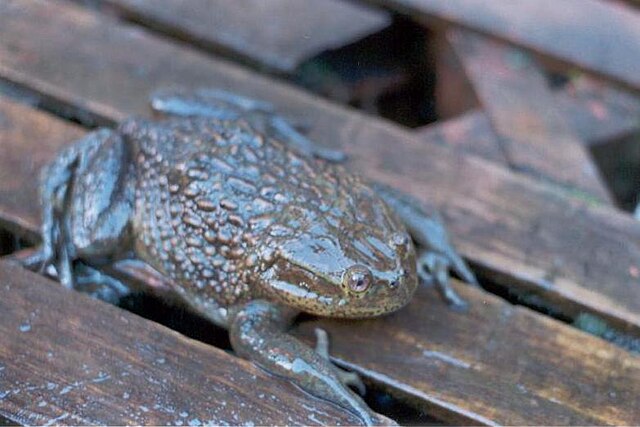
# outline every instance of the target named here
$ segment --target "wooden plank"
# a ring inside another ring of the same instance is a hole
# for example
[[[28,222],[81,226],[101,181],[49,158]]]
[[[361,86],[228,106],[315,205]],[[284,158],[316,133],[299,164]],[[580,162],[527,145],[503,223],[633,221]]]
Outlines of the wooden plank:
[[[326,50],[342,47],[383,29],[392,21],[387,13],[363,5],[341,0],[326,0],[322,1],[302,0],[244,0],[240,2],[221,0],[165,0],[161,2],[148,0],[101,0],[98,4],[111,7],[125,17],[172,34],[208,50],[230,54],[242,60],[282,73],[292,74],[300,63]]]
[[[501,300],[455,282],[455,287],[473,304],[469,314],[457,313],[446,308],[432,289],[421,289],[411,305],[395,315],[372,321],[327,322],[322,324],[329,329],[332,339],[332,352],[344,363],[360,371],[373,382],[391,388],[395,394],[409,398],[428,411],[452,423],[496,424],[549,423],[559,419],[574,424],[634,423],[637,416],[633,410],[638,394],[637,358],[607,343],[524,309],[515,308]],[[5,101],[0,103],[0,112],[10,107],[16,112],[4,115],[11,118],[11,127],[29,126],[33,121],[45,121],[44,114]],[[40,292],[39,296],[59,313],[71,314],[69,322],[81,325],[86,323],[73,316],[77,313]],[[33,135],[22,143],[25,158],[47,134]],[[46,398],[27,394],[23,399],[35,405]],[[194,353],[189,349],[177,348],[173,345],[166,345],[182,356]],[[565,364],[559,364],[558,359],[566,361],[572,381],[564,381]],[[311,324],[303,324],[301,333],[308,337]],[[67,324],[57,319],[44,322],[50,325]],[[70,305],[84,307],[86,303],[79,304],[65,296]],[[140,335],[136,330],[123,331],[133,337]],[[24,213],[34,212],[37,208],[33,203]],[[103,319],[100,324],[113,325],[114,321]],[[189,395],[184,400],[199,401],[196,397]],[[30,317],[20,316],[19,326]],[[168,423],[163,419],[157,421],[153,419],[149,423]],[[135,404],[148,408],[153,407],[143,402]],[[187,380],[179,379],[179,384],[192,384]],[[63,122],[49,118],[53,122],[65,127]],[[385,347],[381,347],[380,337],[385,337]],[[208,367],[210,363],[206,358],[201,364]],[[193,388],[210,391],[196,384]],[[69,416],[69,423],[80,421]],[[89,331],[95,335],[94,329],[89,323]],[[46,378],[51,378],[51,370],[47,370]],[[50,126],[49,132],[60,133]],[[146,422],[134,419],[131,423]],[[59,413],[69,412],[66,407]],[[59,359],[67,360],[62,353]],[[68,351],[78,351],[75,346]],[[366,137],[359,144],[366,144]],[[219,374],[214,372],[209,379]]]
[[[150,321],[66,289],[50,280],[0,260],[0,332],[2,339],[0,350],[0,415],[14,423],[34,425],[56,424],[69,425],[96,424],[119,425],[197,425],[212,424],[309,425],[357,424],[358,420],[330,404],[308,396],[286,381],[271,376],[251,363],[234,357],[221,350],[190,339]]]
[[[568,124],[562,119],[561,112],[555,105],[555,99],[541,70],[530,57],[520,50],[508,47],[501,43],[467,31],[451,29],[446,33],[446,37],[466,72],[490,120],[510,166],[531,176],[545,179],[583,191],[601,200],[610,201],[610,196],[583,144],[573,133]]]
[[[480,107],[480,103],[472,85],[468,78],[464,69],[457,56],[450,45],[444,32],[428,32],[431,36],[427,45],[427,57],[431,58],[435,68],[434,97],[436,111],[439,120],[449,119]]]
[[[555,93],[555,102],[565,118],[576,132],[579,138],[591,147],[601,146],[614,141],[627,137],[640,134],[640,97],[624,92],[605,83],[585,76],[581,76],[570,80],[566,87]]]
[[[336,360],[400,398],[409,400],[426,412],[452,423],[492,425],[496,424],[519,425],[532,423],[574,425],[632,424],[636,422],[640,383],[640,358],[607,343],[526,309],[512,306],[500,299],[455,281],[471,305],[471,311],[463,313],[453,311],[444,305],[433,288],[421,287],[409,306],[390,316],[366,321],[317,320],[296,325],[294,332],[311,345],[315,344],[314,328],[321,327],[331,332],[333,353]],[[144,290],[144,283],[159,295],[161,291],[155,284],[163,282],[163,278],[144,270],[122,267],[118,273],[130,282],[134,280],[139,292]],[[573,381],[567,382],[561,380],[570,374]]]
[[[640,90],[640,35],[640,12],[619,2],[599,0],[564,0],[560,3],[554,0],[519,0],[487,2],[482,0],[462,0],[454,2],[447,0],[365,0],[369,3],[383,6],[408,15],[426,25],[452,25],[464,27],[527,49],[540,56],[546,63],[568,69],[576,67],[636,91]]]
[[[175,36],[201,47],[206,47],[227,54],[234,50],[233,41],[237,44],[236,55],[251,63],[290,72],[304,59],[313,56],[323,50],[346,45],[356,39],[379,30],[390,22],[386,15],[348,2],[331,0],[324,2],[301,2],[297,0],[279,0],[268,3],[268,7],[258,0],[257,7],[248,6],[244,3],[209,0],[190,1],[187,5],[184,0],[167,0],[161,4],[147,0],[101,0],[98,5],[113,8],[121,15]],[[586,138],[588,143],[610,142],[610,135],[640,127],[636,117],[640,108],[636,106],[632,111],[617,109],[610,116],[601,110],[610,106],[606,102],[595,107],[595,99],[588,105],[576,105],[570,97],[583,97],[582,91],[567,95],[564,90],[556,99],[565,108],[571,122],[581,138],[587,131],[590,138]],[[439,54],[436,96],[439,115],[444,118],[454,117],[452,111],[461,112],[461,102],[467,107],[478,105],[474,95],[465,95],[471,88],[455,77],[455,67],[448,63],[458,61],[447,46],[445,36],[439,36],[435,54]],[[324,47],[311,50],[307,43],[323,43],[328,43]],[[265,21],[272,22],[270,26],[257,25]],[[291,64],[287,71],[283,64]],[[440,66],[445,63],[449,65],[444,69]],[[451,82],[445,85],[441,84],[445,80]],[[268,33],[256,35],[256,31]],[[288,25],[278,25],[282,21]]]
[[[447,146],[465,153],[476,155],[499,164],[506,165],[506,159],[487,115],[482,111],[476,109],[445,121],[439,121],[415,130],[416,137],[429,143]]]
[[[593,337],[524,308],[510,305],[495,297],[456,282],[456,288],[470,303],[470,311],[456,314],[442,304],[434,289],[422,287],[408,306],[393,315],[378,319],[355,322],[321,319],[303,323],[297,332],[312,343],[314,327],[324,327],[330,334],[332,355],[340,362],[366,376],[385,385],[397,394],[422,403],[430,414],[455,424],[544,425],[637,425],[640,418],[640,358]]]
[[[607,144],[640,134],[640,100],[605,85],[598,84],[590,79],[580,78],[566,89],[553,92],[554,102],[561,112],[564,119],[569,122],[580,141],[590,148],[607,149]],[[500,164],[507,164],[496,134],[486,113],[480,109],[473,109],[456,115],[445,121],[440,121],[416,129],[415,133],[418,138],[427,142],[449,146],[467,153],[476,155]]]
[[[640,98],[585,75],[578,75],[571,73],[570,79],[560,88],[553,91],[553,102],[556,109],[582,142],[591,147],[603,145],[640,132]],[[487,118],[480,118],[480,103],[460,61],[447,39],[447,31],[435,32],[428,55],[435,57],[436,73],[435,102],[439,119],[448,119],[465,114],[471,126],[472,115],[480,131],[485,129],[481,126]],[[511,56],[514,61],[520,57],[518,53]],[[488,154],[491,152],[478,150],[477,154]],[[486,157],[497,161],[496,156]],[[498,145],[497,137],[493,144]],[[474,110],[474,114],[467,114]],[[498,146],[495,150],[500,151]]]
[[[41,167],[53,158],[62,146],[84,135],[84,130],[78,126],[58,120],[46,114],[35,113],[29,108],[0,97],[0,184],[0,227],[34,242],[37,238],[40,220],[38,205],[38,177]]]
[[[336,106],[296,89],[224,62],[152,37],[136,28],[114,22],[63,2],[11,1],[0,4],[0,76],[48,95],[59,103],[115,121],[130,115],[148,112],[146,96],[155,88],[180,84],[215,86],[272,102],[290,117],[312,117],[310,136],[320,143],[344,149],[352,160],[352,168],[434,204],[442,211],[456,246],[485,277],[553,304],[566,316],[575,316],[584,311],[594,313],[630,333],[637,334],[640,326],[640,278],[636,273],[640,265],[640,225],[630,217],[591,200],[568,196],[565,190],[532,181],[474,156],[467,156],[442,147],[419,143],[412,134],[397,126]]]
[[[522,308],[514,307],[498,298],[456,282],[455,287],[471,304],[471,311],[464,313],[455,312],[444,306],[433,288],[421,288],[410,305],[396,314],[379,319],[366,321],[341,321],[325,320],[303,323],[296,333],[313,345],[313,328],[319,326],[329,330],[332,338],[332,352],[339,362],[357,371],[370,380],[388,388],[397,396],[410,400],[429,413],[449,422],[461,424],[521,424],[526,423],[549,424],[635,424],[638,414],[632,409],[637,406],[640,386],[640,359],[596,338]],[[151,288],[157,288],[158,279],[125,267],[119,273],[148,283]],[[567,376],[571,376],[571,381],[562,381]]]

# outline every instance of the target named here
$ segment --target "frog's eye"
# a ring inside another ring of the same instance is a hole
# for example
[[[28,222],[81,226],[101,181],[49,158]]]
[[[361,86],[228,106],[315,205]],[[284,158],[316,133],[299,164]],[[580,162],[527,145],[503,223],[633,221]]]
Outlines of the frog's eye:
[[[357,293],[361,293],[366,291],[370,286],[372,282],[372,277],[370,271],[365,267],[359,265],[355,265],[357,266],[350,267],[345,273],[343,277],[343,281],[347,288],[351,291]]]

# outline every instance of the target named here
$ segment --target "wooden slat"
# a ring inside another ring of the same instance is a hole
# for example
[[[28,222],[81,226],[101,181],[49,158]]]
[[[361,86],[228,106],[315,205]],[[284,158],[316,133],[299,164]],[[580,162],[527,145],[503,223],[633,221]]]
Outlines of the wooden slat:
[[[310,397],[286,381],[270,376],[250,363],[232,356],[218,349],[187,338],[162,326],[62,287],[58,284],[6,262],[0,261],[0,396],[0,416],[16,423],[34,425],[76,425],[95,424],[118,425],[199,425],[210,424],[311,425],[356,424],[358,420],[330,404]]]
[[[352,168],[438,206],[443,213],[456,246],[486,277],[521,291],[532,292],[570,317],[586,310],[598,314],[617,326],[636,334],[640,325],[640,278],[635,273],[640,266],[640,225],[630,217],[592,201],[568,196],[564,190],[534,182],[474,156],[467,156],[442,147],[418,143],[412,134],[390,123],[376,120],[328,103],[298,90],[221,61],[152,37],[138,29],[113,22],[63,2],[9,1],[0,4],[0,76],[46,94],[68,107],[90,111],[109,120],[118,120],[130,115],[148,113],[147,96],[154,88],[178,84],[214,86],[273,102],[288,116],[311,118],[310,136],[322,144],[344,149],[352,160]]]
[[[82,136],[84,132],[81,128],[70,123],[63,122],[45,114],[36,114],[29,108],[0,97],[0,226],[20,236],[32,241],[36,240],[40,219],[39,215],[38,178],[41,167],[53,158],[62,146]]]
[[[525,308],[511,306],[503,301],[457,282],[456,288],[470,303],[470,311],[456,314],[442,304],[435,289],[420,288],[409,306],[390,316],[379,319],[355,322],[332,320],[316,320],[303,324],[297,332],[312,343],[314,327],[324,327],[330,334],[332,355],[349,367],[387,386],[397,394],[422,402],[430,413],[456,424],[547,425],[634,425],[640,421],[640,357],[629,354],[596,338],[539,315]]]
[[[385,12],[344,0],[271,0],[267,2],[260,0],[229,1],[223,0],[101,0],[98,4],[111,6],[126,17],[175,35],[206,49],[233,55],[242,60],[283,73],[292,73],[300,63],[326,50],[342,47],[384,28],[390,24],[390,17]]]
[[[562,117],[545,77],[539,67],[523,51],[505,46],[501,43],[467,31],[451,29],[446,36],[470,80],[490,120],[510,166],[519,171],[583,191],[601,200],[610,201],[610,196],[583,144],[574,134]]]
[[[322,326],[331,333],[332,353],[343,363],[360,372],[371,381],[391,389],[396,396],[409,399],[429,413],[451,422],[461,424],[634,424],[638,422],[636,407],[640,389],[640,359],[614,346],[523,308],[517,308],[495,297],[456,282],[455,287],[472,304],[469,312],[461,313],[449,310],[431,288],[421,288],[410,305],[394,315],[371,321],[317,321],[302,324],[297,333],[312,343],[313,326]],[[183,377],[185,368],[201,358],[207,381],[214,381],[220,374],[214,366],[223,366],[226,373],[236,378],[236,360],[210,362],[210,355],[184,348],[149,335],[148,329],[166,331],[128,315],[145,328],[98,328],[103,324],[114,325],[108,316],[123,317],[122,311],[105,309],[102,304],[69,294],[50,282],[44,292],[36,286],[43,280],[14,269],[7,273],[0,262],[0,278],[19,278],[26,276],[32,280],[39,298],[33,298],[29,287],[25,300],[37,308],[45,300],[56,319],[39,315],[38,322],[28,322],[28,327],[48,337],[30,336],[39,344],[35,347],[18,331],[34,308],[24,307],[25,314],[16,315],[10,311],[2,314],[18,320],[0,322],[14,334],[5,335],[8,342],[17,342],[29,349],[29,363],[34,363],[34,348],[54,352],[60,365],[42,364],[46,372],[38,381],[59,385],[51,390],[25,388],[39,385],[20,377],[22,387],[8,399],[13,407],[0,398],[0,412],[19,422],[42,423],[68,412],[67,422],[134,423],[170,423],[172,414],[162,414],[164,408],[180,408],[186,401],[202,401],[195,390],[206,390],[208,398],[218,398],[218,388],[201,385]],[[130,390],[139,388],[135,369],[119,389],[83,389],[82,378],[94,379],[92,368],[109,374],[109,368],[127,363],[118,359],[123,352],[133,359],[140,356],[128,349],[129,340],[147,336],[154,346],[149,359],[166,358],[167,348],[190,360],[176,359],[164,371],[151,373],[156,379],[171,375],[172,387],[190,384],[189,395],[178,389],[170,396],[184,396],[184,400],[165,402],[156,408],[158,395],[153,394],[144,401],[135,400]],[[0,102],[0,110],[12,129],[28,127],[33,123],[42,123],[37,128],[55,137],[71,126],[47,115],[5,100]],[[109,392],[115,400],[105,403],[121,409],[121,413],[104,414],[102,406],[76,409],[74,400],[60,402],[60,391],[80,381],[77,390],[94,399]],[[78,360],[79,348],[86,347],[86,332],[112,352],[90,362]],[[16,135],[17,146],[22,146],[24,159],[47,134],[31,133],[26,140]],[[130,269],[122,268],[118,272],[154,288],[160,281]],[[24,199],[27,208],[20,214],[37,223],[34,204]],[[85,327],[72,336],[60,335],[68,322]],[[32,167],[15,167],[16,179],[26,178],[25,173],[33,173]],[[74,344],[52,350],[52,338]],[[69,371],[83,363],[90,365],[89,373]],[[201,421],[211,414],[194,413],[190,407],[186,412]],[[5,303],[17,306],[13,286]],[[84,320],[85,310],[92,313],[98,309],[98,319]],[[0,349],[0,366],[16,357],[4,357]],[[117,397],[126,392],[132,396],[123,403]],[[26,410],[17,419],[16,410],[25,406]],[[101,334],[108,335],[112,329],[117,334],[106,339]],[[140,405],[152,410],[148,413],[138,409]],[[61,363],[68,360],[75,362],[71,367]],[[0,128],[0,147],[5,142]],[[253,397],[241,396],[242,404]],[[45,410],[36,405],[47,401]],[[56,298],[64,298],[65,304],[59,304]],[[75,355],[71,360],[65,351]],[[54,334],[51,325],[58,325]]]
[[[564,119],[570,123],[578,138],[590,148],[606,149],[607,144],[640,134],[640,100],[609,87],[595,83],[589,79],[581,78],[567,89],[554,92],[554,102],[561,112]],[[427,142],[449,146],[467,153],[477,155],[498,164],[508,165],[487,113],[480,109],[472,109],[453,117],[445,122],[441,121],[416,129],[415,133],[418,138]]]
[[[605,145],[631,135],[640,133],[640,97],[620,90],[605,82],[591,78],[587,75],[571,73],[571,77],[566,84],[553,91],[553,104],[581,141],[591,147]],[[436,64],[435,98],[437,113],[441,119],[448,119],[474,111],[475,119],[479,124],[487,119],[481,119],[477,114],[481,112],[480,103],[461,63],[447,39],[447,31],[436,32],[428,54],[433,57]],[[520,54],[512,55],[512,59],[517,60]],[[497,156],[490,156],[491,160],[498,160]],[[488,154],[488,152],[475,152],[479,154]],[[468,114],[469,121],[472,114]],[[498,145],[497,138],[494,144]]]
[[[233,49],[232,42],[240,43],[241,57],[248,62],[269,66],[263,56],[270,55],[272,64],[299,63],[302,59],[310,57],[325,49],[346,45],[357,37],[380,30],[389,21],[383,13],[357,7],[352,3],[333,0],[322,2],[291,0],[270,1],[267,8],[258,0],[259,7],[248,7],[245,3],[214,0],[199,0],[186,2],[182,0],[167,0],[161,3],[148,0],[102,0],[96,4],[114,8],[120,14],[148,26],[157,28],[199,46],[210,44],[223,54]],[[605,143],[624,132],[637,131],[640,127],[637,117],[640,112],[640,100],[605,87],[594,93],[593,88],[579,86],[571,91],[561,91],[555,95],[556,102],[560,103],[562,112],[581,138],[590,145]],[[472,89],[459,79],[446,85],[447,92],[441,92],[442,85],[438,84],[436,96],[439,109],[438,114],[444,118],[453,117],[447,112],[453,109],[462,112],[460,102],[470,107],[475,102],[473,94],[463,93]],[[445,36],[440,32],[436,45],[439,56],[436,67],[445,62],[456,61],[455,55],[450,54]],[[332,44],[301,55],[291,51],[309,48],[305,43],[322,43],[326,37],[332,37]],[[438,80],[451,80],[454,69],[449,64],[446,68],[438,70]],[[267,29],[257,23],[271,22]],[[256,31],[269,33],[255,36]],[[287,25],[278,25],[281,19]],[[291,18],[292,13],[302,15]],[[304,31],[306,35],[300,36],[299,31]],[[341,19],[350,24],[345,26]],[[315,33],[307,38],[309,32]],[[241,19],[243,24],[236,24]]]
[[[488,2],[481,0],[461,0],[453,2],[448,0],[365,0],[370,3],[394,9],[428,25],[452,25],[465,27],[505,41],[532,51],[551,64],[567,68],[576,67],[636,91],[640,90],[640,16],[638,11],[619,2],[599,0],[539,0],[535,1],[523,0],[498,1]]]
[[[280,0],[269,2],[266,8],[263,2],[256,2],[260,7],[248,7],[245,3],[214,0],[198,0],[194,1],[170,0],[161,3],[148,0],[103,0],[97,4],[114,8],[120,14],[148,26],[156,28],[202,47],[208,47],[227,54],[232,51],[242,59],[251,63],[290,72],[304,59],[313,56],[322,50],[346,45],[359,37],[378,31],[389,22],[383,13],[356,6],[352,3],[333,0],[322,2],[291,0]],[[585,105],[585,95],[580,91],[574,94],[583,103],[577,104],[564,90],[555,98],[563,107],[562,113],[567,115],[578,134],[590,144],[608,142],[611,135],[640,128],[636,117],[640,109],[637,104],[632,110],[616,109],[614,115],[602,110],[613,106],[594,98],[589,105]],[[454,91],[469,90],[464,85],[451,84],[446,87],[455,93],[436,93],[437,98],[446,98],[446,104],[470,98]],[[438,75],[438,80],[451,79],[451,66]],[[327,45],[313,49],[307,44]],[[266,27],[258,24],[266,21],[272,24]],[[445,111],[439,110],[442,117],[449,118]],[[288,70],[282,64],[291,64]],[[255,31],[267,33],[255,35]],[[599,102],[600,106],[594,106],[593,102]],[[614,97],[608,93],[608,100]],[[621,96],[615,96],[617,102]]]
[[[610,142],[634,135],[640,135],[640,97],[617,89],[603,82],[584,76],[571,79],[564,89],[556,93],[555,100],[558,108],[562,111],[565,118],[576,132],[582,141],[586,142],[590,147],[605,145]]]
[[[415,130],[416,137],[431,144],[438,144],[447,146],[465,153],[476,155],[496,163],[507,166],[505,158],[488,116],[482,110],[473,110],[445,121],[439,121]]]

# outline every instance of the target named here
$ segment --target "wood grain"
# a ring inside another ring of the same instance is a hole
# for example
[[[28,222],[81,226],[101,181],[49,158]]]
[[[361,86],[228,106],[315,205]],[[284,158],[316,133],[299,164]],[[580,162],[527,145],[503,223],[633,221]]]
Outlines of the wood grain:
[[[397,314],[376,320],[343,322],[325,320],[302,324],[298,334],[309,339],[313,326],[327,327],[332,337],[332,353],[345,364],[361,372],[369,380],[448,422],[463,424],[637,424],[636,406],[640,381],[638,357],[570,327],[456,282],[455,286],[472,305],[468,314],[447,309],[431,288],[421,288],[412,303]],[[0,384],[18,382],[0,402],[0,414],[18,423],[43,423],[61,417],[57,423],[173,423],[186,407],[186,420],[215,421],[254,410],[255,396],[275,386],[265,379],[246,385],[247,376],[252,379],[256,369],[245,375],[246,364],[218,351],[196,344],[161,327],[63,290],[44,279],[0,263],[0,331],[12,351],[8,357],[0,348],[1,376]],[[63,135],[69,124],[42,113],[6,100],[0,102],[0,110],[13,130],[37,123],[49,123],[36,128],[44,131],[15,141],[25,159],[47,135]],[[227,398],[227,379],[237,386],[238,399],[245,407],[225,407],[229,412],[211,414],[215,405],[193,405],[203,399],[218,403]],[[37,208],[26,199],[22,214],[37,226]],[[157,288],[147,275],[123,268],[119,272]],[[260,408],[261,423],[281,423],[268,408]],[[17,167],[14,178],[36,187]],[[21,365],[10,364],[14,359],[40,368],[30,372]],[[148,378],[158,381],[167,380],[156,393],[156,384],[147,385]],[[293,411],[276,406],[275,411],[289,415]],[[326,423],[338,423],[334,419],[314,417]],[[20,285],[4,288],[8,279]],[[125,327],[118,328],[122,318],[129,319]],[[313,411],[325,411],[313,402]],[[129,359],[139,360],[128,367]],[[153,361],[164,358],[162,365]]]
[[[415,130],[416,137],[430,144],[443,145],[462,152],[475,155],[507,167],[506,159],[487,115],[482,110],[475,109],[444,121],[439,121]]]
[[[322,319],[304,323],[297,332],[311,343],[314,327],[321,327],[330,332],[331,354],[342,363],[426,408],[433,415],[456,424],[545,425],[636,425],[640,419],[640,357],[629,354],[609,344],[524,308],[512,306],[493,296],[456,282],[456,288],[470,303],[470,311],[463,313],[455,313],[442,304],[434,289],[422,287],[408,306],[392,315],[379,319],[355,322]]]
[[[500,142],[509,164],[514,169],[541,179],[550,180],[585,192],[601,200],[610,202],[611,198],[585,147],[562,117],[561,110],[555,106],[553,94],[540,67],[522,51],[468,31],[451,29],[447,32],[446,37],[467,74]]]
[[[2,339],[0,350],[0,416],[16,423],[34,425],[54,424],[59,425],[105,424],[110,425],[201,425],[208,424],[310,425],[356,424],[358,420],[330,404],[310,397],[286,381],[270,376],[250,363],[232,356],[218,349],[187,338],[162,326],[62,287],[58,284],[6,262],[0,260],[0,332]]]
[[[271,0],[267,2],[260,0],[227,1],[222,0],[102,0],[98,4],[113,8],[124,17],[171,34],[198,46],[213,51],[232,55],[237,59],[278,72],[290,74],[304,61],[326,50],[342,47],[383,29],[392,21],[387,13],[367,6],[341,0]]]
[[[162,2],[146,0],[102,0],[97,4],[114,9],[122,16],[200,47],[208,45],[217,52],[228,55],[233,43],[239,43],[240,59],[261,68],[269,62],[275,64],[298,63],[322,50],[346,45],[362,35],[380,30],[388,20],[383,13],[355,7],[353,3],[332,0],[323,2],[281,0],[268,2],[268,7],[257,1],[261,7],[247,7],[246,3],[211,0],[199,0],[186,3],[182,0],[166,0]],[[625,132],[639,131],[640,100],[605,86],[594,92],[592,85],[578,84],[554,94],[555,102],[560,104],[560,111],[582,140],[590,145],[607,143]],[[440,118],[448,119],[479,105],[475,94],[443,32],[437,32],[429,54],[436,57],[436,106]],[[310,48],[306,43],[323,43],[328,45],[302,55],[291,52]],[[256,22],[271,22],[266,28]],[[327,36],[333,39],[330,46],[326,40]],[[586,81],[590,79],[581,78],[572,80]]]
[[[554,103],[561,111],[563,116],[577,136],[588,148],[607,149],[608,144],[640,134],[640,100],[605,85],[599,84],[590,79],[580,78],[566,89],[554,93]],[[482,157],[495,163],[506,165],[506,160],[486,112],[478,108],[455,115],[450,119],[436,122],[416,129],[415,134],[426,142],[446,145],[464,152]]]
[[[453,25],[471,29],[532,51],[548,64],[557,66],[565,70],[576,67],[635,91],[640,91],[640,35],[640,14],[637,10],[622,3],[600,0],[565,0],[560,3],[554,0],[540,0],[533,2],[526,0],[518,0],[487,2],[482,0],[462,0],[454,2],[447,0],[366,0],[370,4],[380,5],[405,14],[427,25]]]
[[[41,168],[54,157],[61,147],[77,139],[85,133],[83,129],[68,122],[64,122],[46,114],[36,112],[30,108],[0,97],[0,226],[32,242],[37,240],[40,221],[39,210],[38,179]]]
[[[535,182],[476,157],[464,155],[440,146],[422,144],[410,133],[396,126],[328,103],[303,92],[233,65],[153,37],[138,28],[118,23],[63,2],[9,1],[0,4],[0,76],[47,95],[72,110],[87,110],[114,122],[130,115],[148,113],[146,97],[154,88],[175,85],[214,86],[272,102],[289,117],[307,117],[311,123],[310,136],[322,144],[344,149],[352,160],[352,168],[409,193],[440,208],[457,247],[485,277],[553,305],[571,318],[583,311],[597,314],[621,329],[637,335],[640,325],[640,278],[636,273],[640,265],[640,225],[629,216],[560,188]]]

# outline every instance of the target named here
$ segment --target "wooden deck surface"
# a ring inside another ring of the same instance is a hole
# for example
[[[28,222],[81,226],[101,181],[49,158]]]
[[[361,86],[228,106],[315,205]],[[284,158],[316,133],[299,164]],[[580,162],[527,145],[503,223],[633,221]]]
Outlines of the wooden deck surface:
[[[353,168],[440,207],[456,245],[483,279],[570,322],[588,316],[618,334],[626,348],[612,344],[557,320],[456,282],[455,287],[472,303],[469,313],[457,313],[446,308],[430,288],[421,289],[409,307],[383,319],[353,322],[311,319],[298,326],[295,333],[311,342],[313,327],[320,325],[331,333],[333,357],[362,374],[368,382],[445,422],[487,424],[640,424],[640,357],[628,349],[640,349],[640,224],[612,205],[584,150],[593,128],[575,126],[584,118],[585,104],[576,98],[563,105],[558,99],[571,99],[571,91],[538,93],[546,104],[558,102],[560,111],[550,123],[537,123],[538,140],[545,143],[557,133],[572,154],[558,158],[560,169],[541,170],[545,178],[515,170],[504,158],[504,139],[514,138],[513,152],[518,154],[528,127],[512,129],[506,125],[513,116],[499,101],[500,92],[490,81],[477,109],[415,132],[320,99],[301,90],[186,45],[69,2],[28,0],[0,3],[0,78],[32,96],[38,106],[79,121],[78,125],[0,96],[0,226],[35,242],[39,221],[36,174],[58,149],[86,132],[86,125],[111,124],[133,114],[149,115],[146,98],[154,88],[169,86],[213,86],[273,102],[287,116],[309,122],[310,136],[319,142],[348,152]],[[3,263],[0,267],[3,318],[0,324],[13,346],[0,354],[0,415],[18,423],[54,421],[67,424],[83,420],[100,422],[173,423],[176,409],[205,397],[212,404],[184,411],[199,421],[229,421],[259,410],[258,422],[321,423],[352,422],[347,415],[300,394],[296,389],[217,349],[190,341],[167,329],[103,304],[56,288],[53,283]],[[71,387],[69,400],[28,382],[19,354],[44,357],[24,339],[30,332],[39,349],[49,346],[62,355],[51,370],[69,375],[50,382]],[[147,338],[149,355],[172,354],[171,363],[121,368],[116,358],[135,344],[136,335]],[[147,395],[124,400],[119,393],[143,387],[145,369],[171,382],[172,392],[159,404],[164,385]],[[615,121],[600,142],[619,132],[634,132],[635,98],[619,94],[609,106],[624,105],[630,119]],[[129,329],[91,336],[93,323],[82,325],[90,310],[101,323],[110,317],[127,318]],[[88,303],[87,312],[48,311],[24,333],[20,326],[49,299],[68,307]],[[191,20],[164,18],[161,28],[145,21],[145,25],[170,36],[186,33]],[[89,340],[98,347],[84,374],[71,356]],[[256,394],[277,393],[281,403],[290,399],[293,409],[264,405]],[[219,411],[231,375],[240,379],[226,408]],[[103,381],[99,366],[112,378],[121,372],[131,372],[125,382]],[[240,386],[257,374],[262,389]],[[265,59],[245,51],[255,65]],[[3,387],[5,381],[20,381],[20,387]],[[86,392],[100,398],[87,406]],[[541,78],[537,75],[518,74],[517,78]],[[588,173],[571,169],[581,163]],[[196,365],[204,376],[194,378]],[[528,98],[518,104],[526,111]],[[472,87],[479,85],[471,72]],[[620,84],[620,77],[606,76]],[[135,19],[146,20],[146,12]]]
[[[637,72],[640,67],[640,17],[635,9],[620,2],[610,2],[603,0],[564,0],[560,6],[553,0],[493,2],[489,3],[481,0],[463,0],[456,2],[445,0],[366,0],[372,4],[377,4],[411,16],[427,24],[446,26],[453,25],[471,29],[525,48],[549,63],[566,69],[576,67],[612,81],[636,92],[640,91],[640,76]]]
[[[185,337],[162,326],[78,293],[64,289],[56,283],[6,262],[0,262],[0,328],[3,344],[0,348],[0,416],[21,424],[37,425],[52,424],[75,425],[101,424],[116,425],[218,425],[226,423],[240,425],[255,423],[305,425],[353,425],[357,419],[329,404],[307,396],[288,382],[274,378],[251,363],[230,355],[219,349]]]
[[[267,3],[261,0],[245,0],[242,5],[224,0],[164,0],[161,8],[154,0],[105,0],[96,3],[107,9],[112,8],[126,18],[174,35],[204,49],[220,51],[265,69],[280,73],[291,74],[303,61],[331,48],[343,46],[389,26],[391,20],[389,15],[373,8],[353,2],[346,2],[339,0],[271,0]]]

